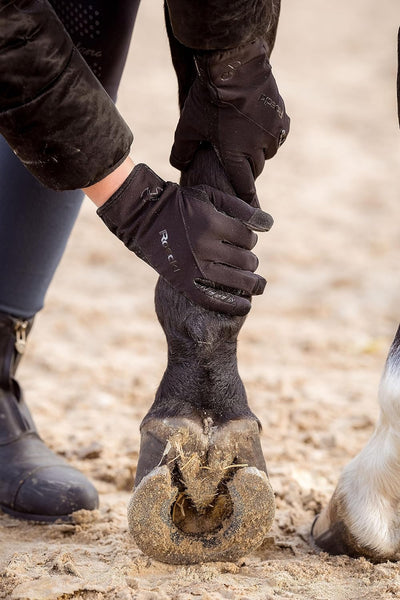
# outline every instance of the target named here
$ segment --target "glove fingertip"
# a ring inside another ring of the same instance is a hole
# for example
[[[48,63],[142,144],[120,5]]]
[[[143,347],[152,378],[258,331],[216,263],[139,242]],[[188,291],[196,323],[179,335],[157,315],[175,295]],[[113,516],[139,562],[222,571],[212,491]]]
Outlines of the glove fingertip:
[[[171,152],[169,160],[170,164],[177,169],[183,171],[187,169],[190,164],[191,160],[192,159],[187,159],[183,160],[179,158],[172,152]]]
[[[267,283],[266,279],[260,276],[259,275],[253,291],[252,295],[259,295],[263,294],[264,291]]]
[[[249,312],[251,308],[251,301],[247,298],[240,296],[235,296],[235,303],[233,304],[218,308],[214,308],[219,312],[223,312],[233,317],[242,317],[246,316]]]
[[[250,300],[247,299],[242,297],[239,297],[239,302],[237,302],[235,315],[233,316],[241,316],[241,317],[245,316],[249,313],[251,308],[251,304]]]
[[[251,307],[251,302],[249,298],[244,297],[214,288],[206,285],[204,281],[198,280],[195,283],[196,293],[191,300],[193,300],[204,308],[213,311],[229,315],[233,317],[238,316],[243,316],[247,315]]]
[[[198,143],[192,144],[186,143],[183,149],[179,147],[175,141],[172,147],[169,160],[171,165],[179,170],[186,170],[191,163],[198,147]],[[181,157],[184,156],[184,158]]]
[[[252,216],[246,223],[250,228],[256,231],[263,231],[265,232],[270,230],[274,222],[273,218],[270,214],[265,212],[261,208],[256,208]]]

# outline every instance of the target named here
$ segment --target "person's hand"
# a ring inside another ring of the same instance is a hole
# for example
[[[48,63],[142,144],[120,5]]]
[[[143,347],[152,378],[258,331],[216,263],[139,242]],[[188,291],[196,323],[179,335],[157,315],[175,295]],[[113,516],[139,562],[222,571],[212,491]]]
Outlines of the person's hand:
[[[127,247],[150,265],[176,289],[193,302],[205,308],[233,315],[246,315],[250,309],[250,296],[262,293],[266,283],[265,279],[254,273],[258,265],[258,259],[251,251],[257,240],[257,235],[252,231],[268,231],[273,223],[272,217],[258,208],[253,208],[240,199],[207,186],[181,187],[176,184],[164,181],[145,165],[141,164],[136,166],[118,190],[96,211],[108,227]]]
[[[199,143],[206,140],[212,144],[222,164],[237,195],[248,203],[258,206],[254,182],[263,169],[265,160],[273,157],[288,134],[290,121],[272,73],[265,44],[260,38],[231,50],[217,51],[206,51],[196,54],[195,58],[198,74],[186,99],[176,131],[170,159],[172,166],[184,171],[191,162]]]

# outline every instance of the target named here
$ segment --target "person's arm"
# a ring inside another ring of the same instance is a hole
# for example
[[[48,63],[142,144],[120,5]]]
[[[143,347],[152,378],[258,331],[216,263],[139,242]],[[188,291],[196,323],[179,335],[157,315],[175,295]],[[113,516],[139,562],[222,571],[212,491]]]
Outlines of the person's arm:
[[[107,226],[127,247],[150,265],[176,289],[201,306],[233,315],[244,315],[250,310],[250,295],[263,293],[266,281],[254,273],[259,262],[251,251],[258,237],[250,230],[267,231],[273,223],[271,217],[260,210],[249,207],[239,199],[205,186],[183,188],[173,183],[164,181],[144,164],[134,166],[128,155],[133,135],[76,49],[58,18],[46,0],[0,0],[0,106],[0,130],[16,154],[33,174],[47,186],[56,189],[82,188],[99,208],[97,212]]]
[[[133,160],[128,156],[117,168],[104,178],[98,182],[86,188],[83,188],[83,191],[90,200],[99,208],[117,191],[131,173],[135,166]]]
[[[166,0],[173,34],[180,43],[187,47],[198,50],[221,50],[233,48],[256,38],[264,36],[275,16],[274,11],[279,12],[279,2],[274,0],[216,0]]]
[[[290,122],[269,63],[269,56],[274,42],[280,6],[280,0],[255,0],[250,3],[244,0],[167,0],[168,9],[167,21],[174,64],[179,66],[179,53],[192,53],[192,62],[196,67],[197,72],[188,91],[181,87],[180,93],[182,108],[170,157],[171,165],[182,171],[189,166],[200,144],[204,142],[210,143],[216,152],[236,194],[245,201],[257,207],[258,201],[254,182],[263,170],[265,160],[273,157],[288,135]],[[182,92],[188,93],[183,103]]]
[[[37,179],[46,186],[57,190],[85,188],[101,180],[122,164],[128,155],[133,138],[131,131],[118,112],[113,103],[73,44],[70,37],[47,0],[1,0],[0,5],[0,131],[18,157]]]

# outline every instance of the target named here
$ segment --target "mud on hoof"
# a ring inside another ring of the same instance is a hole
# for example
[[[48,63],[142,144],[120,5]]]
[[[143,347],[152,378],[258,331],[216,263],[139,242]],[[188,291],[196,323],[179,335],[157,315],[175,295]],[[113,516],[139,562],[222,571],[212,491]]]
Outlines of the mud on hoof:
[[[258,421],[247,419],[232,421],[217,427],[206,421],[202,424],[186,419],[171,418],[162,420],[154,419],[146,423],[142,429],[141,459],[139,463],[136,486],[128,507],[128,521],[130,530],[139,548],[145,553],[161,561],[176,564],[187,564],[205,561],[234,561],[259,546],[269,530],[274,516],[274,495],[267,476],[259,439]]]

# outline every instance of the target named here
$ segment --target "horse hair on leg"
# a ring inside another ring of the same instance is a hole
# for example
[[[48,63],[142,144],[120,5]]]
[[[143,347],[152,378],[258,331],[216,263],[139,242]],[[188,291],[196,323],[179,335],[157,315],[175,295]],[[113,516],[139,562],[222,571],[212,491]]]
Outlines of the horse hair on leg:
[[[388,355],[379,390],[380,413],[378,423],[372,436],[360,453],[344,468],[335,491],[328,505],[314,523],[312,531],[312,538],[317,547],[332,554],[347,554],[351,556],[365,556],[372,559],[394,559],[400,550],[400,491],[399,487],[400,475],[400,325]]]

